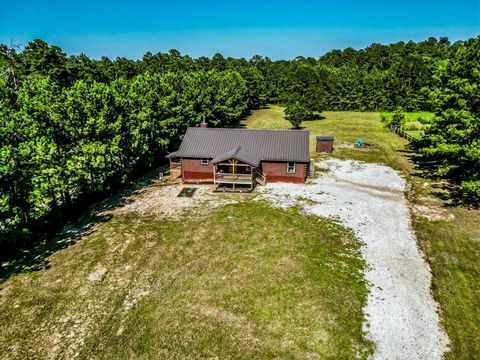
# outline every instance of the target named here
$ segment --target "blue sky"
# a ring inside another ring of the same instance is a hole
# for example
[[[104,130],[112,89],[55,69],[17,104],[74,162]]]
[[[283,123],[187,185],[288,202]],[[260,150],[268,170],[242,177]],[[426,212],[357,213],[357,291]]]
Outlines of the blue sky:
[[[139,59],[146,51],[165,52],[172,48],[196,57],[220,52],[226,56],[244,57],[248,58],[255,54],[268,56],[274,59],[289,59],[299,55],[317,57],[331,49],[348,47],[361,48],[374,42],[387,43],[402,40],[422,40],[430,36],[447,36],[452,40],[464,39],[480,35],[480,0],[453,1],[439,0],[368,1],[336,0],[325,1],[301,0],[290,1],[212,0],[143,1],[119,0],[20,1],[0,0],[0,42],[24,45],[34,38],[41,38],[52,44],[60,45],[67,54],[85,53],[95,58],[105,55],[113,58],[120,56]]]

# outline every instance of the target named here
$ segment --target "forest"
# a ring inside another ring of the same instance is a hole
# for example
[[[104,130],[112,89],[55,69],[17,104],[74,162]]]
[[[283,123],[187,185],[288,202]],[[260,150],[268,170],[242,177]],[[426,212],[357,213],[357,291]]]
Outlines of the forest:
[[[166,153],[176,148],[187,126],[197,126],[204,117],[211,126],[235,127],[253,110],[274,103],[284,105],[291,109],[301,107],[311,114],[327,110],[378,111],[434,111],[436,116],[417,145],[418,151],[431,161],[434,172],[459,184],[473,197],[480,197],[480,37],[451,43],[447,38],[430,38],[421,42],[400,42],[387,45],[373,44],[364,49],[333,50],[317,58],[298,57],[292,60],[274,60],[256,55],[250,59],[225,57],[221,55],[193,58],[174,50],[164,53],[146,53],[141,60],[100,58],[94,60],[83,54],[69,56],[59,47],[38,39],[21,48],[0,44],[0,244],[4,249],[17,248],[53,224],[60,224],[73,210],[119,188],[134,177],[162,163]]]

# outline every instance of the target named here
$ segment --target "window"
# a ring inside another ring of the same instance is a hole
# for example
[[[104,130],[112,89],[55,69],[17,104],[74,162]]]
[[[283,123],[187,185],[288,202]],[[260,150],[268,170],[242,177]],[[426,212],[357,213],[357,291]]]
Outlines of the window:
[[[287,165],[287,173],[295,173],[295,163],[293,162],[288,162]]]
[[[201,159],[201,164],[204,165],[208,165],[209,164],[209,160],[207,159]]]

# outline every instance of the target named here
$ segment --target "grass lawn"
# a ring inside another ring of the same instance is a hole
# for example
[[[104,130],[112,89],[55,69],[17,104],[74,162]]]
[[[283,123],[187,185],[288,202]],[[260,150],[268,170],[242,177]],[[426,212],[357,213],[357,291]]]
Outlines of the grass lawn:
[[[310,131],[310,149],[313,157],[315,157],[316,135],[333,135],[335,139],[334,145],[336,158],[352,158],[368,162],[379,162],[384,163],[398,170],[409,169],[409,160],[397,154],[404,149],[408,141],[388,131],[380,121],[379,113],[341,112],[322,112],[324,119],[302,122],[305,129]],[[292,125],[284,118],[283,107],[272,105],[270,109],[257,110],[246,120],[245,125],[250,128],[263,129],[289,129]],[[365,143],[372,145],[359,150],[353,146],[358,138],[362,138]]]
[[[364,264],[359,255],[359,244],[350,232],[330,221],[301,213],[296,209],[281,210],[262,202],[254,203],[247,197],[239,202],[194,214],[188,208],[178,220],[132,214],[118,214],[106,221],[95,224],[92,232],[73,245],[51,255],[46,269],[13,275],[1,285],[0,298],[0,353],[3,359],[16,358],[58,358],[145,359],[182,359],[187,358],[252,359],[266,358],[287,359],[366,358],[372,351],[372,344],[366,340],[362,328],[364,317],[361,309],[366,300],[367,288],[362,275]]]
[[[405,120],[407,123],[414,122],[418,122],[419,118],[421,118],[428,121],[433,119],[434,115],[434,113],[430,112],[404,112]],[[395,112],[382,112],[379,114],[383,115],[388,119],[392,117],[394,113]]]
[[[0,353],[4,359],[23,358],[102,358],[107,359],[154,358],[311,359],[367,357],[374,349],[361,329],[364,318],[361,310],[366,300],[367,288],[361,275],[365,265],[359,255],[359,244],[349,231],[330,221],[306,215],[295,209],[278,209],[242,196],[240,202],[195,212],[187,208],[179,219],[125,212],[114,213],[111,218],[97,219],[87,233],[72,245],[65,242],[46,258],[43,266],[13,273],[0,283]],[[315,135],[332,135],[336,137],[334,156],[387,164],[401,171],[411,184],[408,196],[412,210],[412,223],[433,273],[433,294],[440,305],[444,324],[451,341],[450,359],[475,358],[480,352],[480,304],[479,297],[480,211],[454,206],[438,196],[447,194],[440,188],[443,184],[423,177],[411,162],[406,141],[385,129],[378,113],[325,112],[323,120],[307,121],[303,125],[311,132],[313,157]],[[269,109],[255,111],[245,125],[254,128],[289,129],[281,107],[273,106]],[[371,146],[355,150],[353,142],[360,137]]]
[[[446,359],[476,359],[480,353],[480,286],[480,221],[480,210],[456,206],[450,200],[444,200],[449,194],[443,190],[445,183],[427,178],[411,161],[412,154],[406,147],[407,141],[386,129],[378,113],[338,112],[323,112],[324,119],[304,122],[303,126],[311,132],[311,150],[314,158],[315,135],[333,135],[335,139],[333,156],[386,164],[402,172],[411,186],[407,194],[412,210],[412,224],[416,232],[419,243],[432,269],[432,292],[440,307],[444,325],[451,342],[451,351],[446,355]],[[266,129],[287,129],[291,125],[284,119],[283,108],[276,106],[270,108],[256,111],[246,121],[246,127]],[[372,146],[363,149],[355,149],[351,145],[359,136]],[[415,121],[420,116],[431,116],[430,112],[406,114],[407,120]]]
[[[433,119],[435,115],[431,112],[404,112],[405,120],[403,126],[404,131],[413,137],[419,140],[423,136],[426,125],[421,121],[429,121]],[[391,120],[394,113],[392,112],[382,112],[381,115],[385,116],[387,120]]]

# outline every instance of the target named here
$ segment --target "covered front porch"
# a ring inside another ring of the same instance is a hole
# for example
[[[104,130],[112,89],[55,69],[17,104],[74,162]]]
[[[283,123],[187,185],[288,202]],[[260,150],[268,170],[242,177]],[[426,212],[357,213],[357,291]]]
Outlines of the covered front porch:
[[[182,170],[182,160],[178,155],[178,151],[175,151],[170,153],[165,157],[170,160],[169,161],[169,170],[170,174],[176,175],[180,175]]]
[[[213,167],[214,191],[228,192],[251,192],[255,187],[257,183],[265,186],[265,176],[259,168],[260,160],[251,155],[243,152],[239,146],[238,148],[216,157],[212,161]]]

